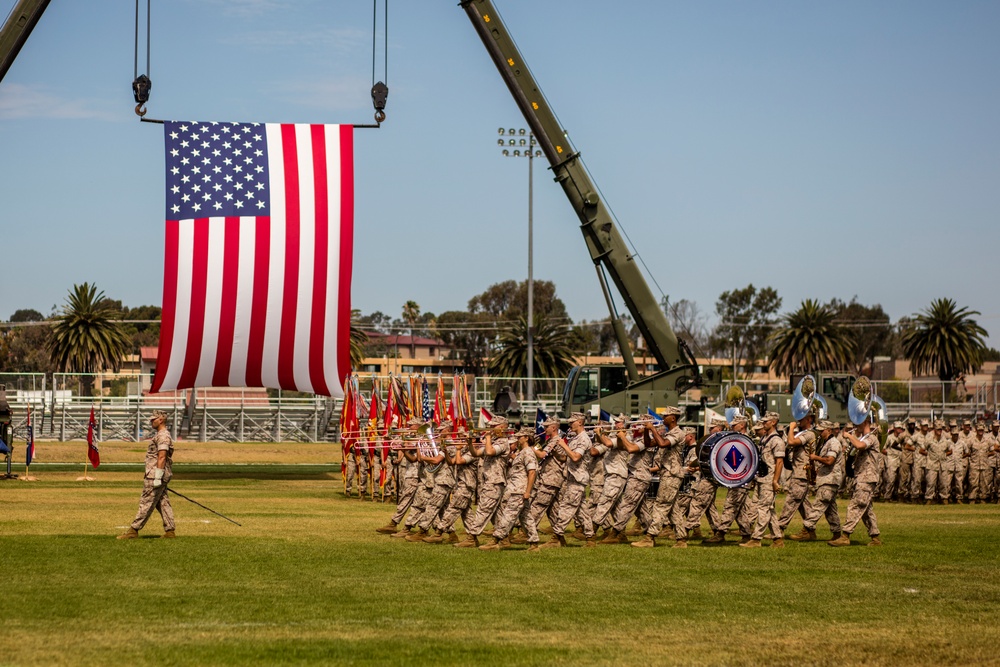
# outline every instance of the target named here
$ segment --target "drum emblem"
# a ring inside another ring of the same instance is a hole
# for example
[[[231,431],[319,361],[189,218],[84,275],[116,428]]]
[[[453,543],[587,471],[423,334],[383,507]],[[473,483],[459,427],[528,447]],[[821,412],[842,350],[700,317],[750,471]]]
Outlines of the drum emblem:
[[[730,488],[743,485],[754,479],[758,463],[758,454],[753,442],[746,437],[730,431],[717,441],[712,449],[710,464],[712,475],[720,484]]]

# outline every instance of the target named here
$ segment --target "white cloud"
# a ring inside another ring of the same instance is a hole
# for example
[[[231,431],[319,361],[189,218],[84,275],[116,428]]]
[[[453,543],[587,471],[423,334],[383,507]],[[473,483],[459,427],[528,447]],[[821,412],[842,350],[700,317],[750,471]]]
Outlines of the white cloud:
[[[52,92],[45,86],[10,83],[0,86],[0,119],[46,118],[69,119],[90,119],[111,121],[120,119],[120,115],[103,108],[101,102],[95,100],[63,98]]]

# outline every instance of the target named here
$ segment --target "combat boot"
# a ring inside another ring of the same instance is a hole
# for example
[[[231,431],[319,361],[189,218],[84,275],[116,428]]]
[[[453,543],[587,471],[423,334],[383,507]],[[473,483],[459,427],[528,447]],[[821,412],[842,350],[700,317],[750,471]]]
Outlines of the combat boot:
[[[687,548],[688,544],[686,539],[678,539],[675,543],[672,548]]]
[[[443,531],[438,530],[433,533],[430,533],[423,537],[423,541],[426,543],[430,543],[434,544],[444,542],[444,535]]]
[[[492,542],[490,543],[479,546],[479,550],[490,551],[497,551],[501,549],[500,539],[493,538]]]
[[[662,537],[668,539],[675,539],[676,535],[672,527],[666,525],[657,535],[657,537]]]
[[[749,539],[745,541],[741,541],[739,545],[740,547],[751,548],[760,548],[761,544],[760,540],[753,539]]]
[[[116,539],[133,539],[138,538],[138,532],[133,528],[129,527],[125,533],[118,535]]]
[[[833,539],[827,542],[828,545],[835,547],[850,546],[850,538],[849,534],[845,533],[835,533]]]
[[[423,529],[418,529],[418,532],[407,535],[404,539],[411,542],[423,542],[425,536],[429,534]]]
[[[784,540],[781,538],[772,539],[771,548],[785,548]]]
[[[551,526],[547,526],[536,529],[539,534],[541,534],[549,535],[553,534],[553,530],[552,530]]]
[[[691,538],[696,539],[703,539],[703,536],[702,531],[700,525],[693,530],[691,534]]]
[[[559,548],[567,546],[563,535],[554,535],[551,540],[539,546],[539,548]]]
[[[741,546],[746,544],[751,541],[751,536],[747,535],[742,535],[739,543]]]
[[[578,529],[569,536],[574,539],[582,541],[587,539],[582,529]]]
[[[519,533],[509,538],[510,544],[526,544],[528,541],[527,536],[522,533]]]
[[[405,526],[396,532],[390,535],[390,537],[395,538],[404,538],[411,534],[411,527],[403,525]]]
[[[881,542],[880,536],[877,535],[872,537],[870,542],[869,542],[868,546],[874,547],[878,547],[883,545],[882,540]]]
[[[798,533],[790,536],[790,539],[796,541],[815,541],[817,537],[814,529],[808,529],[803,527],[801,531]]]
[[[655,547],[655,538],[648,534],[646,534],[642,539],[631,544],[632,547],[643,548],[651,548]]]
[[[537,542],[535,543],[530,543],[527,550],[529,552],[538,552],[540,548]]]
[[[167,538],[169,539],[176,538],[175,530],[171,529],[173,530],[168,530],[163,533],[162,538]]]
[[[618,537],[618,530],[612,528],[607,531],[606,536],[598,543],[603,544],[616,544],[619,542]]]
[[[478,536],[472,535],[467,535],[465,539],[462,541],[454,544],[454,547],[459,548],[466,548],[479,547],[480,545],[478,540]]]
[[[382,534],[391,534],[397,532],[397,523],[390,520],[385,526],[376,529],[376,532]]]
[[[444,542],[450,544],[455,544],[459,542],[459,539],[457,533],[453,531],[446,533],[446,538],[445,536]]]
[[[633,525],[633,527],[625,531],[625,535],[630,536],[638,536],[644,534],[645,530],[638,521]]]
[[[943,500],[942,498],[942,504],[944,505],[948,505],[950,502],[948,498],[944,498]]]
[[[710,544],[720,544],[726,541],[726,531],[714,531],[712,536],[703,540],[703,543]]]
[[[500,540],[499,543],[502,549],[503,548],[510,548],[512,543],[510,541],[509,537]],[[496,539],[495,536],[494,539]]]
[[[587,538],[584,547],[589,548],[597,547],[597,542],[595,538],[591,537],[592,538]]]
[[[630,543],[627,535],[623,532],[619,532],[617,536],[617,542],[620,544],[628,544]]]

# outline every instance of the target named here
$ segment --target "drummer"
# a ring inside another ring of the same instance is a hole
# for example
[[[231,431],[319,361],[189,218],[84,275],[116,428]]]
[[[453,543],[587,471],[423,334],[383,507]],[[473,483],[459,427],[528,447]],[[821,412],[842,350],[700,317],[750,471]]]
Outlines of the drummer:
[[[686,542],[689,531],[694,538],[701,538],[701,517],[706,514],[713,536],[704,541],[711,543],[718,541],[714,536],[721,530],[720,515],[715,504],[718,486],[713,476],[703,471],[692,489],[692,497],[686,521],[675,526],[675,534],[677,542]],[[715,416],[710,423],[709,435],[717,433],[726,429],[727,425],[724,419]]]

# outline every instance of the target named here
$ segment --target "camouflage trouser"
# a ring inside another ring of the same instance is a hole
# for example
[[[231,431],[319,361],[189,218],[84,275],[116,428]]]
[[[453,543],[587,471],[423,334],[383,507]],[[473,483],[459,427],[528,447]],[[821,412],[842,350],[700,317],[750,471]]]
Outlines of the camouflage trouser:
[[[555,521],[552,526],[554,535],[563,535],[567,527],[577,513],[584,499],[587,486],[567,479],[560,492],[560,500]],[[589,529],[584,527],[585,536],[589,538],[595,536],[592,522]]]
[[[915,500],[920,498],[922,495],[922,486],[925,478],[926,468],[914,465],[912,469],[912,473],[910,491],[911,498]]]
[[[896,493],[899,477],[899,470],[900,466],[898,458],[886,457],[886,465],[882,475],[880,492],[879,496],[885,499],[892,497]]]
[[[367,485],[369,477],[369,462],[368,457],[362,456],[348,455],[345,477],[346,485],[346,493],[351,494],[353,489],[355,476],[359,477],[357,484],[361,496],[365,496],[367,491]]]
[[[390,459],[383,463],[380,457],[376,456],[373,463],[373,470],[372,477],[376,493],[383,495],[390,495],[394,492],[393,479],[393,466]],[[384,486],[380,485],[383,469],[385,478]]]
[[[951,472],[951,478],[949,486],[946,489],[946,497],[951,494],[952,489],[954,489],[956,499],[961,499],[964,497],[965,489],[965,472],[964,467]]]
[[[401,479],[400,488],[400,492],[395,512],[390,520],[398,525],[402,520],[411,506],[417,493],[419,482],[416,477],[406,477]]]
[[[683,521],[675,522],[675,533],[678,540],[685,540],[688,532],[701,526],[701,518],[707,511],[710,528],[714,531],[722,529],[720,523],[720,516],[715,506],[717,486],[707,479],[703,478],[692,488],[692,496]]]
[[[416,492],[410,508],[411,510],[405,524],[408,529],[414,527],[421,518],[433,491],[434,486],[427,486],[423,481],[418,479]]]
[[[797,510],[805,520],[810,510],[810,503],[808,499],[808,483],[806,479],[796,478],[792,478],[787,481],[786,488],[786,495],[782,511],[778,521],[782,532],[790,524]]]
[[[645,494],[651,480],[639,480],[634,476],[630,476],[627,481],[612,516],[614,530],[623,531],[631,518],[645,498]],[[608,487],[608,479],[604,486]]]
[[[909,496],[912,482],[912,464],[901,463],[898,472],[898,482],[896,492],[896,496],[899,498],[905,498]]]
[[[422,514],[417,523],[418,528],[426,531],[430,530],[445,508],[448,504],[450,495],[453,487],[440,485],[435,485],[433,489]]]
[[[825,516],[832,532],[837,533],[842,532],[837,503],[838,487],[831,485],[822,485],[816,488],[816,494],[803,525],[806,530],[814,530],[820,518]]]
[[[771,476],[757,480],[757,490],[756,494],[757,508],[757,516],[751,537],[756,541],[763,538],[769,526],[775,539],[781,538],[782,534],[777,515],[774,509],[775,503],[775,493],[772,478]]]
[[[524,526],[528,531],[537,533],[537,527],[543,515],[549,513],[550,524],[554,525],[556,517],[553,512],[553,507],[557,502],[557,497],[560,492],[560,487],[544,485],[534,486],[534,492],[531,501],[527,517],[527,521]]]
[[[170,531],[175,529],[174,517],[167,492],[168,479],[164,479],[162,485],[157,488],[153,488],[153,479],[144,479],[143,487],[140,499],[138,511],[130,526],[137,531],[143,528],[154,510],[159,512],[162,519],[164,531]]]
[[[970,500],[985,500],[989,498],[993,479],[993,470],[990,468],[980,469],[972,468],[970,471]]]
[[[873,500],[875,484],[858,482],[848,505],[847,518],[843,526],[843,531],[848,534],[852,533],[859,521],[863,522],[868,531],[870,537],[876,537],[880,533],[877,523],[877,518],[874,511]]]
[[[473,499],[473,489],[464,484],[460,483],[453,489],[449,503],[438,519],[434,527],[440,531],[445,532],[453,532],[455,523],[461,515],[463,518],[463,523],[467,523],[471,519],[467,515]]]
[[[589,494],[584,499],[579,508],[575,517],[575,521],[577,528],[582,529],[585,534],[594,534],[596,531],[596,526],[593,519],[597,501],[600,497],[603,489],[604,481],[603,480],[597,485],[591,485]]]
[[[596,502],[592,517],[593,522],[595,526],[603,526],[606,528],[610,527],[610,523],[609,518],[626,484],[626,479],[616,475],[607,475],[600,495]]]
[[[506,538],[510,533],[515,524],[519,523],[524,526],[527,533],[527,542],[532,543],[538,543],[539,539],[535,524],[527,519],[529,501],[524,500],[523,493],[514,494],[505,492],[496,515],[495,524],[493,535],[495,539],[500,540]]]
[[[943,470],[936,467],[926,469],[926,485],[925,500],[933,500],[937,491],[942,499],[948,498],[950,494],[951,479],[952,475],[951,471]]]
[[[723,512],[719,522],[721,531],[726,531],[736,521],[740,529],[741,534],[748,537],[752,532],[755,518],[754,509],[755,505],[751,497],[751,489],[748,485],[729,489],[724,502]]]
[[[651,513],[651,520],[647,527],[647,533],[654,537],[661,531],[673,512],[683,478],[672,476],[665,476],[661,478]],[[677,520],[671,523],[679,523]]]
[[[482,533],[487,523],[489,522],[496,512],[503,495],[505,485],[501,484],[495,484],[485,483],[480,486],[476,513],[471,522],[465,526],[467,533],[472,536],[477,536]]]
[[[648,486],[645,495],[634,513],[644,533],[652,521],[652,513],[656,498],[649,495],[649,490]]]

